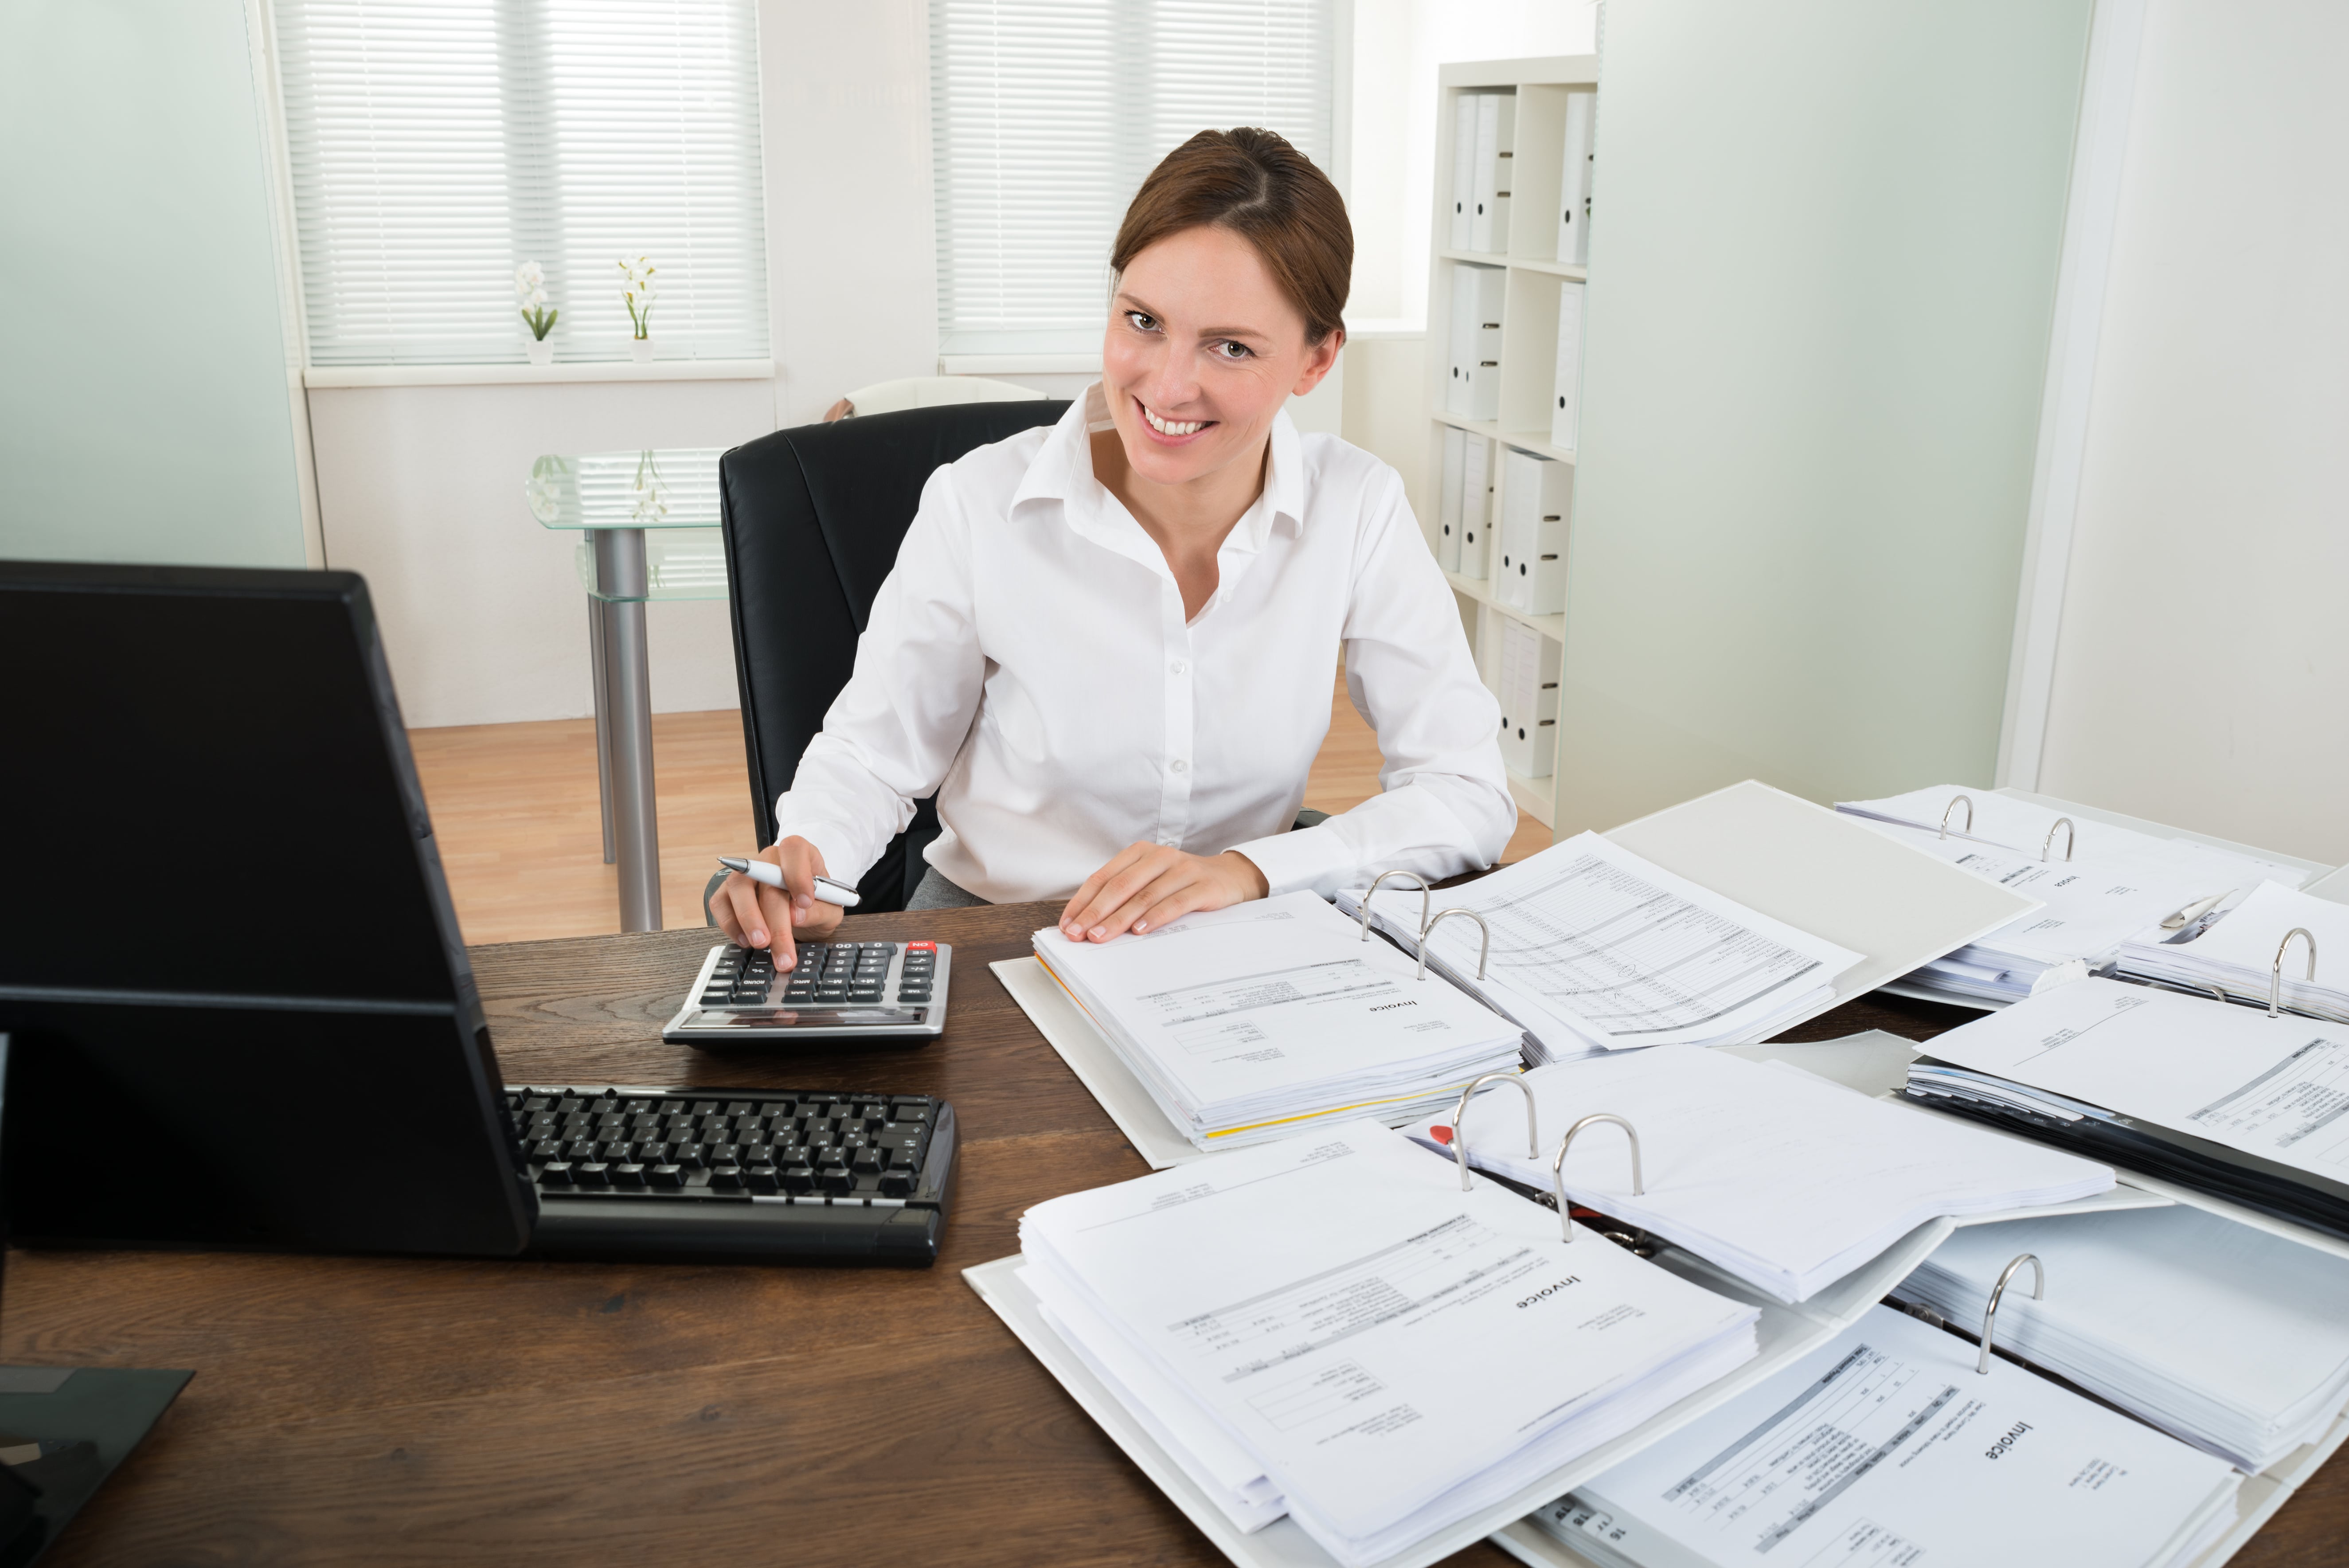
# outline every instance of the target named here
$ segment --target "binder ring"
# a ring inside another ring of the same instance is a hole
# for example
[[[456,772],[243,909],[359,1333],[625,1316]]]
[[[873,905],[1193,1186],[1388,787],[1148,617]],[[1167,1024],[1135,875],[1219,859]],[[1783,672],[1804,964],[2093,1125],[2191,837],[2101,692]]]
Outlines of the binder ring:
[[[1538,1158],[1537,1106],[1533,1091],[1519,1074],[1497,1072],[1481,1075],[1464,1088],[1451,1121],[1452,1143],[1458,1167],[1463,1192],[1471,1189],[1469,1159],[1464,1137],[1461,1129],[1462,1119],[1476,1090],[1487,1083],[1500,1081],[1513,1083],[1526,1097],[1526,1105],[1528,1158]]]
[[[1429,884],[1416,873],[1406,870],[1389,870],[1379,875],[1363,898],[1361,913],[1361,940],[1367,942],[1371,935],[1371,902],[1380,887],[1390,878],[1407,877],[1417,884],[1423,894],[1423,909],[1421,929],[1423,939],[1428,925],[1428,914],[1432,895]]]
[[[2031,1299],[2044,1300],[2044,1275],[2043,1266],[2035,1255],[2027,1252],[2017,1256],[2004,1267],[1990,1295],[1982,1330],[1977,1371],[1978,1375],[1987,1375],[1990,1369],[1994,1326],[2003,1293],[2014,1274],[2026,1262],[2032,1266],[2034,1280]]]
[[[1970,796],[1961,794],[1953,796],[1946,807],[1940,825],[1940,837],[1946,840],[1950,836],[1949,822],[1950,815],[1961,804],[1964,805],[1966,811],[1965,822],[1961,833],[1971,836],[1973,818],[1973,807]]]
[[[1565,1241],[1570,1245],[1573,1234],[1568,1202],[1563,1185],[1562,1171],[1563,1161],[1576,1136],[1586,1127],[1602,1123],[1619,1126],[1625,1131],[1629,1143],[1633,1181],[1633,1196],[1644,1195],[1639,1137],[1630,1121],[1613,1113],[1593,1113],[1576,1121],[1563,1136],[1552,1163],[1554,1190]]]
[[[1427,952],[1433,931],[1443,919],[1456,915],[1464,916],[1475,921],[1483,933],[1476,978],[1480,982],[1485,979],[1490,937],[1489,929],[1482,915],[1464,907],[1454,907],[1436,914],[1422,929],[1419,947],[1418,980],[1424,981]]]
[[[2064,830],[2066,840],[2066,863],[2074,859],[2076,834],[2075,826],[2069,816],[2060,816],[2051,826],[2043,846],[2042,862],[2049,860],[2055,831],[2059,827]]]
[[[2313,933],[2306,928],[2295,927],[2287,932],[2280,942],[2271,969],[2271,992],[2267,1015],[2271,1020],[2281,1016],[2281,1001],[2282,968],[2284,953],[2294,937],[2305,939],[2308,951],[2304,979],[2313,982],[2315,977],[2316,959],[2316,943]]]

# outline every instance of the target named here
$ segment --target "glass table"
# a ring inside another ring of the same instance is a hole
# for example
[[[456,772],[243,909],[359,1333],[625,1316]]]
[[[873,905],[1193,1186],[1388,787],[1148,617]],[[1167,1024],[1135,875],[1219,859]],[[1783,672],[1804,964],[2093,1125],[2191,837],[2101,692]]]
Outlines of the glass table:
[[[574,560],[587,599],[605,863],[617,863],[622,931],[658,930],[662,921],[645,609],[647,602],[725,598],[728,589],[719,514],[718,466],[722,449],[665,449],[539,457],[524,487],[532,516],[549,530],[580,530]]]

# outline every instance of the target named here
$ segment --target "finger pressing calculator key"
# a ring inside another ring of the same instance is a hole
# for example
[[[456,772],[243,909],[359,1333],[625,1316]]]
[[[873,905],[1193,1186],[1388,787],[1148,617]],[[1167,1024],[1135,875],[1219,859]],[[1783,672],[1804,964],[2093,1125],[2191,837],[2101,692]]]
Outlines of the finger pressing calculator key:
[[[944,1029],[952,949],[947,944],[925,941],[801,942],[794,968],[778,971],[771,951],[728,943],[710,950],[678,1012],[663,1030],[664,1040],[711,1049],[747,1048],[796,1040],[843,1038],[922,1040],[936,1037]]]

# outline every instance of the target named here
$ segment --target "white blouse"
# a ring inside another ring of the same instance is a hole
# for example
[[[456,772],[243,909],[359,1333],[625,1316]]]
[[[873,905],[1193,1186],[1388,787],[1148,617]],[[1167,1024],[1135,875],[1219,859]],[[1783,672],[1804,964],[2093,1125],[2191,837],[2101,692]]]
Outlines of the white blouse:
[[[1285,410],[1274,419],[1265,490],[1220,547],[1216,591],[1187,625],[1176,581],[1158,545],[1092,473],[1089,434],[1112,428],[1097,385],[1059,421],[978,449],[934,473],[859,642],[854,671],[776,806],[780,837],[804,836],[835,878],[856,881],[934,790],[944,830],[926,855],[943,877],[992,903],[1063,898],[1130,842],[1153,841],[1204,855],[1237,848],[1258,867],[1275,894],[1307,888],[1324,894],[1393,867],[1434,879],[1495,862],[1516,825],[1497,744],[1498,703],[1478,678],[1454,603],[1392,468],[1330,434],[1299,435]],[[1314,828],[1288,832],[1330,721],[1329,696],[1342,643],[1350,697],[1377,733],[1383,793]]]

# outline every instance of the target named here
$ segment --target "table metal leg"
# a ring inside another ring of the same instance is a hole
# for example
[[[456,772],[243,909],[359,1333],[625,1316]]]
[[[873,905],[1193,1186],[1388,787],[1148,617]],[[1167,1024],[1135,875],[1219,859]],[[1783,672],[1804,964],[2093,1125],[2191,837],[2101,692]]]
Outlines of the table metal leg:
[[[591,671],[602,826],[604,863],[612,864],[616,860],[612,799],[613,783],[607,663],[602,602],[592,596],[587,598],[591,656]]]
[[[640,529],[598,529],[594,534],[598,585],[609,597],[602,603],[611,744],[612,799],[616,839],[621,929],[625,931],[657,930],[662,925],[645,606],[642,598],[648,589],[644,532]]]

